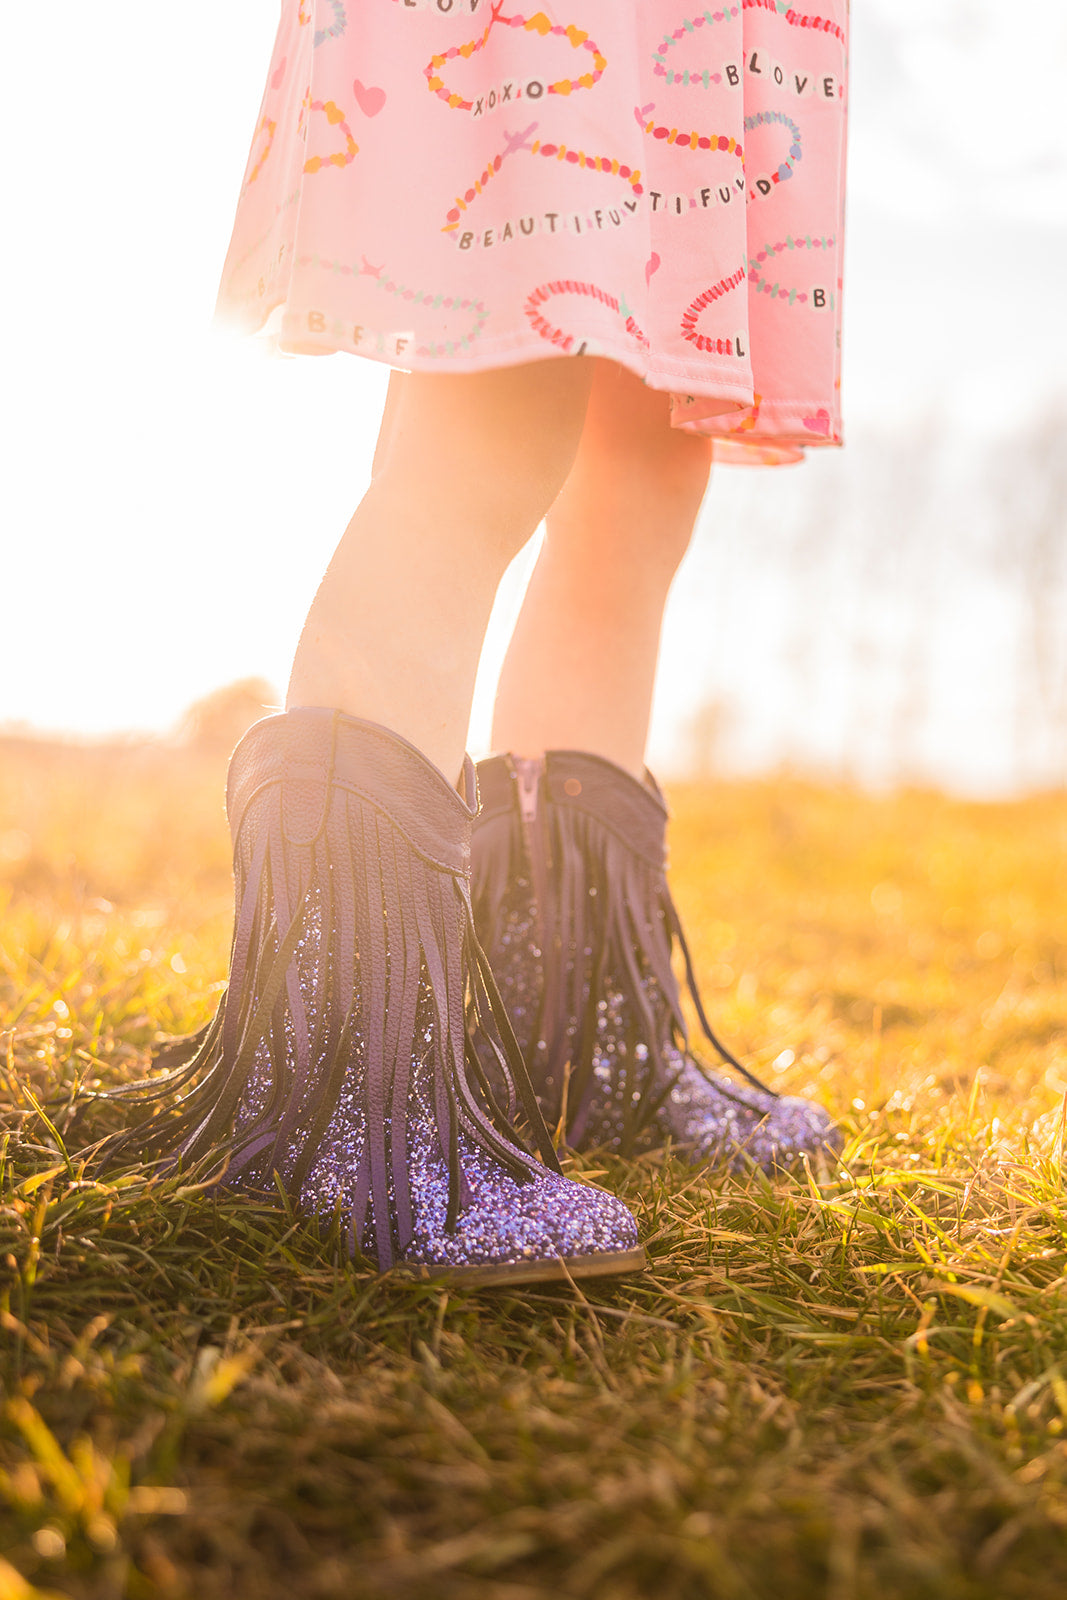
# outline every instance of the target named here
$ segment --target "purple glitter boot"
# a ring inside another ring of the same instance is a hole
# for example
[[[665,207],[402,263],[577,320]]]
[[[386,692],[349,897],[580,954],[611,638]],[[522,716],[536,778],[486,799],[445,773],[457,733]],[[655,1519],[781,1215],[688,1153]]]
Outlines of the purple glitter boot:
[[[646,785],[606,759],[580,752],[552,751],[540,762],[500,756],[481,762],[478,769],[482,806],[474,831],[472,858],[475,918],[548,1124],[562,1127],[572,1149],[605,1146],[628,1155],[670,1142],[699,1163],[728,1157],[739,1167],[751,1162],[766,1170],[788,1166],[803,1155],[840,1148],[829,1115],[808,1100],[777,1095],[746,1070],[715,1036],[703,1010],[681,924],[666,881],[666,804],[650,776]],[[712,1072],[691,1055],[670,955],[676,940],[684,959],[690,993],[706,1037],[739,1079]]]
[[[617,1199],[562,1177],[504,1008],[474,931],[469,888],[470,835],[476,796],[473,766],[466,762],[466,799],[407,741],[378,726],[326,709],[301,709],[257,723],[239,744],[231,764],[226,806],[234,839],[236,918],[228,992],[190,1061],[141,1091],[157,1099],[189,1084],[174,1115],[155,1116],[123,1140],[170,1153],[185,1165],[217,1153],[229,1157],[221,1182],[234,1189],[265,1191],[279,1181],[301,1210],[324,1223],[339,1215],[350,1245],[401,1275],[494,1284],[631,1271],[645,1264],[633,1217]],[[516,1090],[543,1164],[524,1149],[512,1125]],[[484,1051],[507,1095],[505,1112],[479,1064]]]

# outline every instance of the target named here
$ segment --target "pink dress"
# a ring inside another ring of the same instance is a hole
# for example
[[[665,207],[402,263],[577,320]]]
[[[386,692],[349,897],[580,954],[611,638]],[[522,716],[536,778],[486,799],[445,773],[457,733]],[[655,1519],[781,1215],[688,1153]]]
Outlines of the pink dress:
[[[461,372],[586,353],[610,357],[671,396],[674,425],[713,435],[719,458],[768,462],[798,459],[804,446],[839,444],[841,277],[848,0],[810,0],[816,15],[773,0],[574,0],[286,0],[220,291],[221,315],[250,331],[269,325],[287,351],[357,353],[409,370]]]

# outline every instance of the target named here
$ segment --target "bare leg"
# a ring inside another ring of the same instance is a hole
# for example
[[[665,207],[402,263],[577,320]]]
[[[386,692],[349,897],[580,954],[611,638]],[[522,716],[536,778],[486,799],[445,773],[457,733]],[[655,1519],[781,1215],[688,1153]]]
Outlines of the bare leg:
[[[579,450],[568,480],[548,514],[545,540],[503,669],[495,705],[493,747],[535,757],[548,748],[580,749],[602,755],[637,775],[642,773],[664,606],[673,576],[687,548],[706,487],[711,459],[711,442],[669,428],[667,395],[653,391],[615,364],[598,362]]]
[[[387,446],[372,482],[338,547],[312,605],[295,657],[287,706],[330,706],[386,726],[408,738],[449,776],[459,772],[479,655],[496,589],[510,559],[530,537],[567,476],[578,446],[593,370],[586,361],[556,360],[474,375],[410,375],[393,387]]]

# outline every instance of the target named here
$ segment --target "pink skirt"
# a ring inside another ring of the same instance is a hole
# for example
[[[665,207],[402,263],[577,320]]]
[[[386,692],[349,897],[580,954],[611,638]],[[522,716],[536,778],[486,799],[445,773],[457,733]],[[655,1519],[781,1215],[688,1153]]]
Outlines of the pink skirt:
[[[220,291],[220,315],[250,332],[268,326],[286,351],[350,351],[408,370],[466,372],[555,357],[595,354],[613,359],[671,397],[674,425],[713,436],[720,459],[766,462],[798,460],[803,446],[840,444],[840,335],[848,0],[811,0],[819,14],[807,15],[781,0],[713,0],[706,11],[680,0],[563,0],[539,10],[518,0],[286,0]]]

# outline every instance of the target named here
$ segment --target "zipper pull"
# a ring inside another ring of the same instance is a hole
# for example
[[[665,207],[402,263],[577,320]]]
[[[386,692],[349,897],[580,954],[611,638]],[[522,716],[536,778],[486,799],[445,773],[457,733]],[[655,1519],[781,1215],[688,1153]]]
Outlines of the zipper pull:
[[[535,759],[527,758],[515,758],[513,763],[518,787],[520,814],[526,828],[532,828],[537,812],[537,802],[541,762]]]
[[[517,784],[521,823],[529,866],[539,945],[543,952],[549,933],[548,877],[549,866],[545,835],[545,820],[538,817],[538,803],[543,767],[543,762],[537,758],[513,758],[513,767]]]

